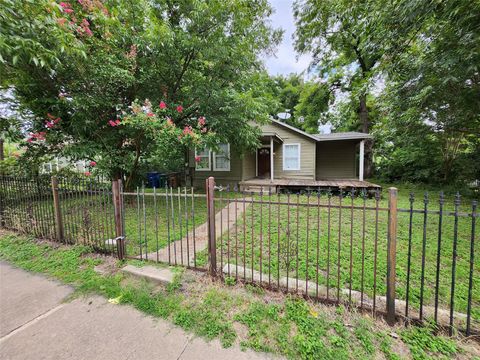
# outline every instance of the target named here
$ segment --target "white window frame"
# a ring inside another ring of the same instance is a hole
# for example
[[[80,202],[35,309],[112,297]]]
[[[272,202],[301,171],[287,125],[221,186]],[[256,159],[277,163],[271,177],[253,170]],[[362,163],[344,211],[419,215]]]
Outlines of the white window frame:
[[[301,170],[301,144],[299,143],[284,143],[282,149],[283,154],[282,158],[283,166],[283,171],[296,171]],[[286,160],[285,151],[285,147],[287,146],[297,146],[298,152],[298,167],[296,168],[286,169],[285,158]]]
[[[222,171],[226,172],[230,171],[231,167],[231,157],[230,144],[228,143],[224,143],[219,145],[227,145],[227,154],[225,155],[220,155],[228,158],[228,168],[217,168],[216,157],[217,157],[217,153],[215,152],[213,152],[213,170],[216,171]]]
[[[210,149],[208,149],[208,168],[199,168],[198,165],[200,163],[195,162],[195,171],[211,171],[211,153],[212,153]],[[195,158],[198,156],[205,158],[207,156],[203,155],[203,156],[198,155],[197,150],[197,148],[195,148]],[[205,150],[207,149],[205,148],[204,148]]]

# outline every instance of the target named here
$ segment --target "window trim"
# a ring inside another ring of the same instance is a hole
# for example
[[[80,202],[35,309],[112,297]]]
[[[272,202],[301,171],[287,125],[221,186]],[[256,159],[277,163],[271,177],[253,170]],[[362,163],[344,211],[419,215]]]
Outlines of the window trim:
[[[199,163],[195,162],[195,171],[211,171],[212,165],[211,156],[212,152],[209,148],[208,150],[208,168],[198,168],[198,164]],[[197,148],[195,148],[195,149],[194,157],[201,156],[197,154]],[[203,156],[200,157],[206,158],[205,157],[207,156],[205,155]],[[204,149],[206,150],[207,148],[205,147]]]
[[[228,168],[217,168],[216,158],[217,154],[216,152],[213,152],[213,171],[217,171],[228,172],[231,170],[231,158],[230,143],[223,143],[219,145],[227,145],[227,149],[228,153],[226,157],[228,158]]]
[[[283,171],[296,171],[301,170],[301,144],[299,143],[284,143],[282,149],[283,154],[282,155]],[[285,153],[285,147],[287,146],[291,146],[293,145],[297,146],[298,152],[298,167],[296,168],[286,169],[285,162],[286,158]]]

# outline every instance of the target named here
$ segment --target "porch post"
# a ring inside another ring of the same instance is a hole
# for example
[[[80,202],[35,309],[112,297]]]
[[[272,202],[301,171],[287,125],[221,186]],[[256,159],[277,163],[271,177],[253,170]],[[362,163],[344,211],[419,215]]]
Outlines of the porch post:
[[[273,136],[271,136],[270,141],[270,179],[273,183],[274,175],[274,147]]]
[[[364,145],[365,141],[363,139],[360,143],[360,147],[359,162],[359,180],[362,181],[364,180]]]

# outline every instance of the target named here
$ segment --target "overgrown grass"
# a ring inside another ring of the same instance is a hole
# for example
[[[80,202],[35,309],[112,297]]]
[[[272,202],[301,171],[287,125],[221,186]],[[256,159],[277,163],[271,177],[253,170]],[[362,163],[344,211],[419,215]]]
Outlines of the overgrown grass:
[[[284,297],[250,285],[245,287],[234,285],[233,279],[226,287],[218,282],[212,282],[205,276],[175,268],[174,282],[166,287],[155,287],[147,283],[128,280],[120,273],[114,271],[109,275],[101,275],[94,271],[94,266],[103,264],[104,259],[97,256],[90,256],[88,246],[57,247],[21,236],[6,234],[0,237],[0,258],[27,270],[44,273],[74,286],[79,294],[97,293],[106,297],[113,303],[128,304],[149,315],[166,319],[183,328],[207,339],[219,338],[225,347],[237,343],[246,348],[280,354],[292,359],[375,359],[383,356],[388,359],[412,358],[416,359],[472,357],[478,353],[478,345],[434,335],[435,330],[431,327],[419,328],[390,328],[366,315],[348,311],[341,307],[337,308],[312,303],[293,296]],[[401,338],[396,339],[389,336],[394,330]],[[133,260],[131,264],[140,266],[144,264]],[[113,264],[113,271],[121,263]]]
[[[341,210],[333,208],[317,207],[318,201],[322,205],[339,205],[340,199],[335,195],[330,198],[322,193],[319,201],[315,193],[309,197],[299,194],[263,196],[262,201],[258,195],[252,196],[257,202],[248,204],[245,214],[240,216],[230,233],[224,232],[217,246],[217,259],[260,271],[266,275],[270,273],[273,280],[283,276],[304,279],[334,288],[349,288],[363,290],[372,297],[374,289],[374,269],[377,268],[376,295],[384,295],[386,290],[386,272],[388,211],[363,210],[362,207],[376,207],[375,199],[345,196],[342,200],[342,205],[348,207]],[[424,271],[424,304],[433,304],[435,295],[439,221],[439,215],[429,214],[426,219],[425,236],[425,268],[422,270],[423,232],[424,219],[423,214],[414,214],[412,221],[410,295],[410,305],[419,308],[422,271]],[[455,311],[466,312],[470,263],[471,217],[459,217],[458,222],[457,253],[455,279]],[[440,307],[448,308],[450,299],[452,261],[455,220],[452,215],[443,215],[440,259],[439,296]],[[409,213],[399,212],[398,217],[397,262],[397,298],[406,299],[409,232]],[[474,319],[480,320],[480,259],[477,246],[473,277],[472,314]],[[398,198],[398,208],[409,209],[409,193],[401,187]],[[438,210],[438,193],[430,192],[428,209]],[[414,209],[424,209],[423,192],[416,188],[417,192]],[[443,211],[453,211],[453,195],[447,194]],[[471,201],[463,198],[459,212],[471,212]],[[387,194],[385,190],[379,204],[379,208],[388,208]],[[480,229],[477,225],[475,236],[477,240]],[[350,205],[362,208],[351,210]],[[375,264],[375,246],[377,246],[377,255]],[[302,206],[309,202],[313,207]],[[376,225],[376,216],[378,216],[378,229]],[[352,267],[350,274],[350,254]],[[319,270],[317,274],[317,258]]]

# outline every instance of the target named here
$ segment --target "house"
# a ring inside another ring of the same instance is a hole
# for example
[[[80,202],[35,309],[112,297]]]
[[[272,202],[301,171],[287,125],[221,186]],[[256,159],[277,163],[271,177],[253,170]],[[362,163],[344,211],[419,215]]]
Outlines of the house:
[[[193,185],[199,187],[204,186],[206,177],[214,176],[217,184],[222,185],[238,183],[243,190],[257,190],[261,187],[270,188],[275,191],[281,188],[304,188],[308,187],[337,188],[375,188],[380,186],[364,181],[364,142],[372,136],[365,133],[354,132],[323,134],[309,134],[276,119],[267,124],[261,126],[260,147],[253,152],[241,154],[228,144],[221,144],[219,150],[214,152],[208,149],[196,149],[191,151],[189,163],[193,168]]]

